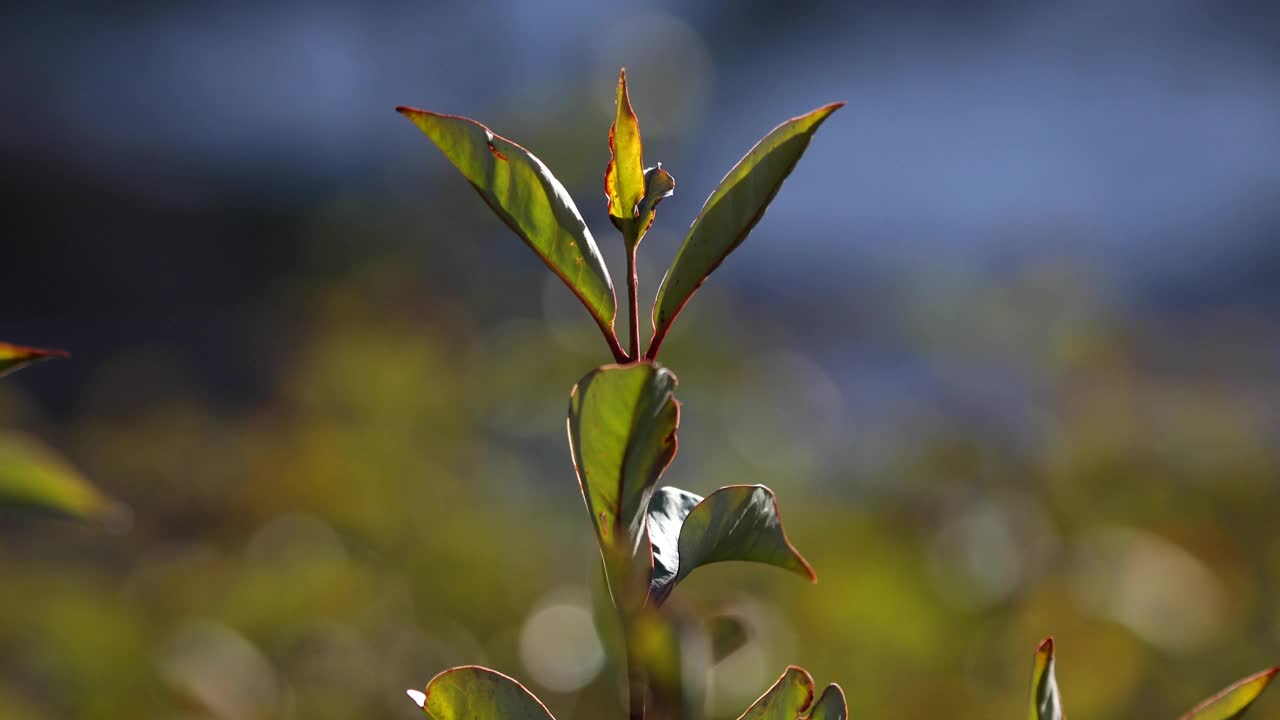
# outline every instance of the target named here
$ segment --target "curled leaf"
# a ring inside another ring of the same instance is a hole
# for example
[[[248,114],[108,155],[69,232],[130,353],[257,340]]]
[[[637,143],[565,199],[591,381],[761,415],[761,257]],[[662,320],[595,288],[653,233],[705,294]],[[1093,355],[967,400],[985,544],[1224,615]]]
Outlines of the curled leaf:
[[[27,347],[0,342],[0,377],[28,365],[48,359],[69,357],[68,352],[57,349],[47,349]]]
[[[1054,642],[1052,637],[1047,637],[1039,644],[1034,658],[1031,682],[1029,720],[1063,720],[1065,716],[1063,711],[1055,674]]]
[[[606,170],[605,185],[609,215],[615,226],[632,240],[628,232],[637,217],[637,208],[646,191],[645,172],[642,157],[642,143],[636,116],[630,103],[625,68],[620,71],[617,88],[615,121],[610,128],[609,139],[611,158]]]
[[[424,692],[413,690],[406,691],[410,698],[434,720],[555,720],[542,702],[517,681],[499,672],[479,666],[463,666],[447,670],[435,676],[428,684]]]
[[[786,537],[774,493],[762,485],[721,487],[705,499],[678,488],[662,487],[649,502],[648,531],[653,550],[653,574],[649,595],[657,605],[663,603],[677,583],[701,566],[721,561],[746,561],[774,565],[816,581],[814,571]]]
[[[616,297],[605,263],[593,238],[568,192],[541,160],[519,145],[494,133],[487,127],[471,119],[400,106],[399,110],[436,144],[471,184],[499,218],[509,226],[582,301],[604,334],[615,357],[620,360],[625,358],[615,335]]]
[[[1186,714],[1180,720],[1232,720],[1242,717],[1251,705],[1280,671],[1280,667],[1274,667],[1245,678],[1237,682],[1199,704]]]
[[[643,571],[644,578],[636,586],[642,599],[648,585],[649,554],[645,536],[645,517],[656,482],[676,455],[679,408],[673,394],[678,380],[669,370],[649,363],[605,366],[592,371],[577,384],[571,393],[568,422],[570,447],[582,494],[597,534],[614,603],[620,606],[627,577]]]
[[[658,291],[652,316],[655,334],[645,357],[654,358],[673,321],[703,282],[746,237],[762,216],[784,180],[793,170],[819,126],[844,103],[833,103],[784,122],[759,141],[729,172],[706,201],[690,228]]]

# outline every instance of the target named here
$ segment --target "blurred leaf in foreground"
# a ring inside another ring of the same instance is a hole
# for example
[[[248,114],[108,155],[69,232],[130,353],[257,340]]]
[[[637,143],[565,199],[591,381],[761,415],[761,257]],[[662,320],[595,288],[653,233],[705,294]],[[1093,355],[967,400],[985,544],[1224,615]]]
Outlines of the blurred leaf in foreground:
[[[37,507],[77,517],[109,520],[120,516],[125,508],[108,498],[92,485],[67,461],[56,452],[34,438],[22,434],[4,433],[0,436],[0,505],[16,505]]]

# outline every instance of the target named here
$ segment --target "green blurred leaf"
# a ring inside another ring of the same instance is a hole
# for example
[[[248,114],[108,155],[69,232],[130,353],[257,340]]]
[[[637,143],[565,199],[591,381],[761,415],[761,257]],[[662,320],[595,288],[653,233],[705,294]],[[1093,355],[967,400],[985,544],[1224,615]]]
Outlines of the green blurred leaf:
[[[623,358],[614,330],[616,297],[605,263],[585,223],[568,192],[539,159],[523,147],[494,133],[485,126],[467,118],[445,115],[401,106],[398,111],[405,115],[444,152],[496,214],[512,229],[583,302],[605,335],[616,358]]]
[[[750,638],[750,634],[747,627],[740,619],[730,616],[716,616],[707,622],[707,630],[711,641],[713,662],[717,662],[727,657],[745,645]]]
[[[731,252],[741,244],[758,221],[785,179],[792,171],[821,123],[844,104],[833,103],[784,122],[759,141],[729,172],[706,201],[690,228],[658,291],[652,315],[655,334],[647,354],[650,359],[654,357],[673,321],[697,289]]]
[[[21,346],[0,342],[0,377],[26,366],[40,361],[55,358],[65,358],[70,355],[63,350],[53,349],[45,349]]]
[[[604,366],[589,373],[574,387],[570,399],[568,429],[572,456],[586,505],[595,527],[615,605],[622,607],[623,586],[631,587],[628,577],[638,572],[627,568],[637,564],[644,567],[643,578],[637,578],[640,599],[647,587],[649,557],[644,539],[646,511],[656,482],[676,454],[679,407],[673,395],[678,380],[669,370],[646,362],[623,366]]]
[[[28,505],[83,518],[106,516],[119,511],[119,506],[110,500],[92,485],[69,463],[57,453],[32,437],[18,434],[0,434],[0,505]]]
[[[816,582],[816,576],[807,562],[790,543],[783,528],[775,496],[769,488],[760,485],[723,487],[704,499],[678,488],[662,487],[649,502],[648,530],[653,550],[654,567],[650,593],[656,604],[663,603],[677,583],[701,566],[721,561],[747,561],[768,564],[795,572]]]
[[[1034,660],[1031,685],[1029,720],[1063,720],[1064,716],[1055,674],[1054,642],[1052,637],[1047,637],[1038,645]]]
[[[477,666],[464,666],[450,669],[435,676],[428,684],[424,693],[412,690],[407,694],[435,720],[555,720],[539,699],[516,680],[490,669]]]
[[[1274,667],[1241,680],[1201,703],[1186,714],[1180,720],[1231,720],[1242,717],[1250,706],[1264,690],[1279,671],[1280,667]]]
[[[797,720],[802,717],[811,720],[845,720],[847,716],[847,707],[842,689],[836,684],[829,685],[817,702],[813,704],[814,692],[814,683],[807,671],[795,666],[790,666],[768,691],[767,691],[740,716],[739,720]],[[804,714],[812,703],[812,710],[808,715]]]

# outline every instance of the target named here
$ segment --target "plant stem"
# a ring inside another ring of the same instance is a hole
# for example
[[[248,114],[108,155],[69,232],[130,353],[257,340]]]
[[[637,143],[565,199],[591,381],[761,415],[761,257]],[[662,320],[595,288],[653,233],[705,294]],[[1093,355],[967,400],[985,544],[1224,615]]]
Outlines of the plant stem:
[[[638,243],[629,246],[627,259],[628,285],[628,294],[630,317],[630,352],[629,356],[632,361],[640,361],[639,330],[638,278],[636,266]]]
[[[632,633],[633,629],[624,612],[622,619],[624,627],[624,634],[626,650],[629,708],[629,720],[645,720],[645,703],[647,692],[647,680],[642,661],[635,654]]]

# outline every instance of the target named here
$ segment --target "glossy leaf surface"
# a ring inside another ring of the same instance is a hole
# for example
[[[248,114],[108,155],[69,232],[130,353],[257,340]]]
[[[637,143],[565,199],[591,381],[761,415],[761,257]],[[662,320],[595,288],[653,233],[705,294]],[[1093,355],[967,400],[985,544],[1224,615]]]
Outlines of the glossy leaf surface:
[[[26,347],[0,342],[0,377],[26,366],[47,359],[68,357],[68,353],[62,350]]]
[[[1268,685],[1280,670],[1280,668],[1271,668],[1243,679],[1203,702],[1182,717],[1181,720],[1231,720],[1242,717],[1250,706]]]
[[[402,106],[397,110],[407,117],[440,148],[491,208],[569,287],[582,301],[613,346],[617,344],[613,328],[616,311],[616,298],[604,261],[592,236],[568,192],[539,159],[523,147],[494,133],[484,125],[466,118],[439,114]]]
[[[649,535],[653,549],[654,569],[650,593],[656,603],[662,604],[678,582],[703,565],[725,561],[745,561],[763,563],[786,569],[816,581],[816,577],[808,563],[790,543],[785,533],[774,494],[766,486],[745,486],[723,487],[704,499],[678,488],[664,487],[655,493],[649,505]]]
[[[616,604],[622,578],[632,558],[642,553],[645,571],[648,565],[648,548],[643,546],[646,513],[656,482],[676,454],[679,408],[674,396],[677,378],[667,369],[646,362],[623,366],[605,366],[592,371],[577,384],[571,393],[568,422],[570,447],[581,490],[598,537]]]
[[[501,673],[478,666],[464,666],[447,670],[434,677],[427,685],[425,692],[408,691],[409,696],[434,720],[555,720],[544,705],[519,682]]]
[[[90,483],[68,462],[56,452],[34,438],[18,434],[0,434],[0,504],[15,504],[35,507],[77,517],[95,517],[111,513],[118,507]]]
[[[658,291],[652,315],[655,335],[647,356],[653,357],[675,318],[697,289],[731,252],[741,244],[758,221],[785,179],[793,170],[819,126],[844,103],[833,103],[784,122],[763,138],[733,167],[706,201],[690,228]]]
[[[847,707],[842,689],[836,684],[829,685],[818,700],[814,702],[814,683],[808,672],[796,666],[790,666],[768,691],[740,716],[739,720],[798,720],[803,717],[812,720],[845,720],[847,716]]]
[[[1054,638],[1048,637],[1043,640],[1037,648],[1034,660],[1032,673],[1029,714],[1029,720],[1063,720],[1064,714],[1055,674]]]

